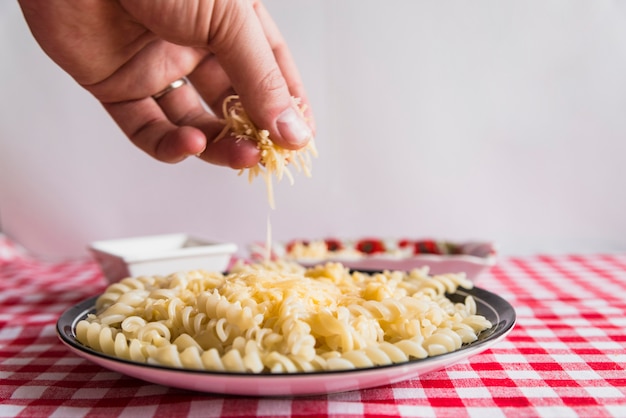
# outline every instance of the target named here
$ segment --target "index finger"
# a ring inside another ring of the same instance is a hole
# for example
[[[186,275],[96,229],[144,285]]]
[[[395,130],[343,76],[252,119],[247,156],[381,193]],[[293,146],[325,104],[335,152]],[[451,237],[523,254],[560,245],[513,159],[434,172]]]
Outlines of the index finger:
[[[302,148],[312,138],[312,130],[301,115],[293,101],[289,83],[300,93],[303,89],[296,86],[300,83],[298,72],[293,73],[293,62],[284,52],[286,46],[281,37],[277,37],[273,25],[262,12],[260,17],[251,3],[247,1],[241,2],[227,2],[228,5],[239,4],[239,9],[216,10],[210,26],[216,30],[210,33],[209,46],[214,52],[221,65],[228,75],[243,105],[253,122],[260,128],[269,130],[271,138],[279,145],[291,149]],[[282,58],[280,63],[274,53],[270,38]],[[268,25],[271,35],[267,36],[263,24]],[[287,72],[283,72],[283,68],[278,64],[285,64]],[[262,25],[261,18],[265,21]]]

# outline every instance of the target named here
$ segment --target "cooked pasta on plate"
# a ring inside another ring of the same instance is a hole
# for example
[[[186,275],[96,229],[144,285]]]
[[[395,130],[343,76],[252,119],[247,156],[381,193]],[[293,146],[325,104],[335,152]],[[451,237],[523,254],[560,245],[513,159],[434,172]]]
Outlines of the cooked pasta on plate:
[[[229,274],[201,271],[193,271],[162,276],[128,278],[109,286],[96,302],[96,311],[76,324],[76,337],[84,345],[106,354],[132,361],[179,368],[250,373],[283,373],[325,371],[370,367],[405,362],[454,351],[477,340],[479,334],[492,326],[491,322],[477,313],[475,300],[468,295],[463,302],[454,303],[445,295],[461,288],[471,289],[472,283],[461,274],[429,275],[427,269],[417,269],[410,272],[390,271],[375,273],[352,272],[338,262],[307,268],[287,261],[237,266]]]

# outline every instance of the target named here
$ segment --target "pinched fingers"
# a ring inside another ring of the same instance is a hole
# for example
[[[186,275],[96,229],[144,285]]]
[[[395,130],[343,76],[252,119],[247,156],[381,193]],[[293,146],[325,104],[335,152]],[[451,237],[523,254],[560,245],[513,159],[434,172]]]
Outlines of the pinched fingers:
[[[203,109],[197,95],[191,86],[183,86],[156,99],[152,97],[119,103],[104,103],[105,108],[127,136],[135,145],[157,160],[170,163],[179,162],[190,156],[198,156],[204,160],[213,164],[239,169],[256,165],[259,160],[259,153],[255,144],[248,141],[238,141],[231,136],[215,142],[225,126],[223,122]]]
[[[186,84],[156,99],[163,112],[170,121],[179,126],[192,126],[200,130],[206,137],[206,149],[197,155],[206,161],[214,164],[227,166],[236,169],[246,168],[256,165],[260,158],[259,151],[254,141],[240,140],[223,132],[225,126],[223,119],[207,112],[200,99],[197,92],[193,86]]]

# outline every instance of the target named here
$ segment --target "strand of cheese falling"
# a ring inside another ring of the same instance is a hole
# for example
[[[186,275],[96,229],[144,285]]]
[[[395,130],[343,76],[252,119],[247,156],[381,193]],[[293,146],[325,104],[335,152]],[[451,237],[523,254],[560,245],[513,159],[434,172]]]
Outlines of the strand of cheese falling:
[[[293,185],[294,178],[286,165],[292,164],[299,171],[303,171],[306,177],[311,177],[311,157],[318,157],[313,137],[308,141],[307,145],[299,150],[289,150],[276,145],[269,136],[269,131],[257,128],[245,111],[237,95],[230,95],[223,101],[224,128],[216,140],[222,139],[228,132],[239,140],[252,140],[256,142],[261,154],[260,162],[256,165],[247,169],[249,182],[260,175],[264,178],[266,184],[269,207],[274,210],[275,206],[273,189],[272,174],[280,181],[285,174]],[[265,255],[265,260],[270,262],[272,253],[272,238],[270,216],[268,212]],[[294,102],[304,116],[305,106],[300,104],[300,99],[293,98]],[[243,174],[246,169],[241,169],[239,175]]]

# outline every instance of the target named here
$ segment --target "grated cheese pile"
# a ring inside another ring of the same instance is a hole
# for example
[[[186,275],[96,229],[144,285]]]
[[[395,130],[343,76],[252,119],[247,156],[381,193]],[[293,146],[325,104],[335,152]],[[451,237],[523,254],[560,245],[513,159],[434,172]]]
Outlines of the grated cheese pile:
[[[272,174],[279,182],[285,174],[292,185],[295,179],[287,166],[291,164],[299,171],[303,172],[307,177],[311,177],[311,157],[317,157],[317,151],[312,137],[305,147],[299,150],[289,150],[276,145],[269,136],[269,130],[259,129],[250,119],[243,107],[237,95],[231,95],[224,100],[223,106],[224,122],[226,126],[218,138],[220,138],[228,132],[239,140],[251,140],[256,142],[258,148],[261,152],[261,161],[255,166],[240,170],[240,175],[248,170],[248,178],[251,183],[257,176],[263,177],[267,187],[269,205],[273,209],[275,205],[273,194]],[[300,99],[292,98],[302,114],[304,114],[305,107],[300,105]]]

